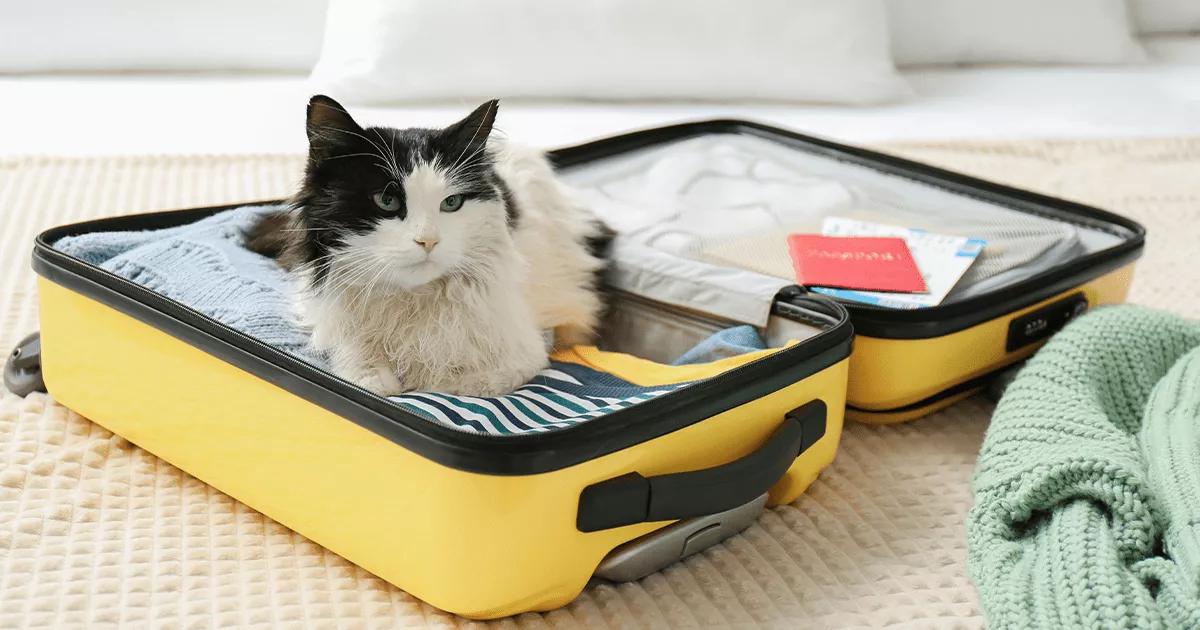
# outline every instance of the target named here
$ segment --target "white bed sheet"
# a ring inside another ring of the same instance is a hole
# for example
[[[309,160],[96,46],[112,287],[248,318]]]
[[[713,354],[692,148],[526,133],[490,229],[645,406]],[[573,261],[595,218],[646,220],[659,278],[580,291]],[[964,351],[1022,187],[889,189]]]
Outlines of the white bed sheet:
[[[1148,44],[1153,61],[1145,65],[1117,66],[1020,67],[927,69],[905,73],[917,95],[902,103],[873,107],[647,103],[637,104],[504,102],[498,128],[523,141],[542,146],[561,145],[625,130],[683,120],[717,117],[747,118],[851,142],[863,143],[915,139],[1058,137],[1063,138],[1200,135],[1200,37],[1155,39]],[[32,77],[0,76],[0,155],[43,154],[74,155],[295,152],[304,150],[303,113],[309,90],[305,76],[208,75],[175,76],[153,75],[81,76],[49,75]],[[354,110],[364,122],[402,126],[441,125],[466,112],[474,103]]]

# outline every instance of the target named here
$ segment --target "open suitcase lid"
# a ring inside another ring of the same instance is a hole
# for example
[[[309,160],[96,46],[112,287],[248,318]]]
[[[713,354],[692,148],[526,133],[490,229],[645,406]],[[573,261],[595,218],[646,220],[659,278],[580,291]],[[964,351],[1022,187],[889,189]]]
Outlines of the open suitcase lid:
[[[728,276],[725,293],[737,296],[736,304],[713,305],[714,310],[735,310],[740,317],[762,316],[776,290],[792,284],[792,272],[783,242],[788,231],[820,232],[822,218],[837,215],[990,240],[982,255],[946,299],[937,306],[903,310],[844,300],[858,334],[888,339],[920,339],[950,334],[1036,303],[1125,265],[1141,255],[1145,231],[1139,223],[1100,209],[982,180],[907,160],[746,121],[711,120],[636,131],[553,151],[550,156],[567,181],[583,193],[594,210],[623,236],[617,242],[626,249],[617,258],[616,283],[652,288],[656,299],[672,300],[672,294],[692,294],[679,286],[664,286],[663,278],[683,276],[673,266],[707,267]]]

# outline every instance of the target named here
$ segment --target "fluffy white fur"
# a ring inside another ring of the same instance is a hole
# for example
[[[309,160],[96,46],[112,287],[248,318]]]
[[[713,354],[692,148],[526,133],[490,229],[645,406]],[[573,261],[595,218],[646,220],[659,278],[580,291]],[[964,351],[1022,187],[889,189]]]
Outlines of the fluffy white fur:
[[[598,229],[590,214],[557,179],[542,152],[492,139],[488,144],[496,159],[495,169],[510,188],[521,216],[510,234],[502,201],[467,200],[458,212],[439,212],[440,201],[457,192],[453,178],[436,165],[420,165],[404,180],[408,217],[383,220],[375,230],[348,240],[345,248],[334,253],[327,281],[318,288],[302,292],[301,311],[304,322],[311,328],[313,346],[329,355],[336,375],[379,394],[392,394],[418,389],[470,395],[495,395],[509,392],[530,379],[549,362],[542,332],[552,328],[557,345],[587,342],[595,329],[602,304],[591,283],[600,263],[586,251],[585,240]]]

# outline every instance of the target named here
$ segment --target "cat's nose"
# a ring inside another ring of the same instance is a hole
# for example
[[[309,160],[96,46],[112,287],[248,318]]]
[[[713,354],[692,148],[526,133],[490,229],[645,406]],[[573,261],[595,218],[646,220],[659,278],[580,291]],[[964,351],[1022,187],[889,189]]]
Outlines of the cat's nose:
[[[422,237],[418,238],[414,238],[414,242],[421,246],[427,253],[432,251],[439,241],[433,237]]]

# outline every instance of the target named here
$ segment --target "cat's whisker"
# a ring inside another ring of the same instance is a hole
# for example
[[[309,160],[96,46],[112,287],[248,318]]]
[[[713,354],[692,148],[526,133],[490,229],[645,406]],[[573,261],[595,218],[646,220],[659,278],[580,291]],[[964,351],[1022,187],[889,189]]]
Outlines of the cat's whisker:
[[[361,277],[353,284],[346,288],[343,292],[342,298],[349,302],[363,302],[371,299],[371,288],[375,280],[381,277],[387,272],[388,266],[380,264],[371,268],[376,270],[373,275],[369,272]]]
[[[393,168],[389,163],[384,146],[383,146],[361,133],[349,129],[331,128],[331,130],[352,135],[365,141],[373,147],[378,152],[377,155],[382,161],[380,168],[394,177],[400,178],[401,174],[398,168]],[[379,137],[380,141],[382,141],[382,137]]]
[[[326,254],[313,259],[313,262],[319,261],[336,257],[342,257],[348,261],[353,261],[360,257],[368,254],[369,253],[358,250],[336,249]]]
[[[331,298],[336,301],[340,301],[347,295],[349,290],[353,288],[358,284],[359,280],[364,279],[370,273],[375,270],[376,265],[366,264],[360,264],[352,273],[348,273],[340,282],[336,283],[329,288]]]
[[[487,147],[486,142],[481,144],[478,148],[469,155],[461,155],[459,159],[455,161],[450,170],[456,170],[472,160],[477,156],[485,151]]]
[[[323,262],[341,256],[344,267],[351,267],[363,260],[368,253],[353,251],[351,255],[346,255],[345,251],[337,251],[313,259],[299,266],[299,268],[309,272],[314,272],[319,265]],[[334,267],[331,262],[331,272],[336,280],[343,272],[342,267]]]
[[[451,170],[447,172],[447,178],[456,184],[463,180],[475,179],[477,178],[468,176],[468,169],[474,169],[477,167],[485,167],[492,157],[485,152],[486,147],[482,147],[466,162],[458,165]],[[474,157],[478,154],[478,158]]]
[[[328,160],[341,159],[353,157],[368,157],[375,156],[375,154],[368,152],[359,152],[361,153],[340,154],[342,155],[331,156],[324,159]]]
[[[487,147],[486,142],[464,160],[456,160],[455,164],[446,171],[452,175],[456,175],[466,168],[466,164],[482,153],[485,154],[475,163],[477,164],[481,162],[486,156],[485,152]]]
[[[359,138],[369,143],[376,149],[382,152],[382,147],[362,133],[359,133],[350,129],[346,129],[334,127],[325,128],[331,131],[349,134]]]
[[[377,283],[382,279],[384,275],[390,268],[386,265],[379,265],[379,270],[369,283],[364,291],[364,295],[368,297],[372,295]]]
[[[498,101],[492,101],[488,103],[488,108],[484,115],[480,119],[478,124],[470,139],[459,156],[455,161],[456,164],[461,160],[462,156],[475,142],[478,138],[480,133],[483,129],[489,116],[493,113],[493,109],[498,106]],[[486,141],[482,144],[486,147]]]
[[[378,143],[371,142],[377,148],[380,162],[379,167],[394,178],[399,178],[399,171],[394,166],[394,162],[390,156],[390,151],[387,147],[387,141],[383,136],[381,131],[377,129],[368,129],[367,133],[373,133]]]
[[[394,175],[397,179],[401,179],[401,170],[398,163],[394,145],[395,135],[391,134],[385,144],[388,149],[390,160]],[[383,132],[376,132],[381,134]]]
[[[339,250],[314,259],[304,265],[311,271],[315,269],[321,261],[337,258],[333,263],[342,262],[341,267],[331,263],[330,274],[334,281],[341,279],[347,271],[352,269],[357,265],[365,261],[370,256],[369,252],[355,250],[348,253],[342,250]]]
[[[342,263],[342,267],[349,269],[360,263],[364,262],[372,256],[371,252],[363,250],[349,249],[339,249],[332,252],[322,258],[332,258],[336,257],[338,262]],[[341,271],[341,268],[330,270],[333,271]]]
[[[323,255],[306,261],[297,266],[297,269],[309,272],[314,272],[319,263],[332,258],[335,254],[331,253],[329,254]]]

